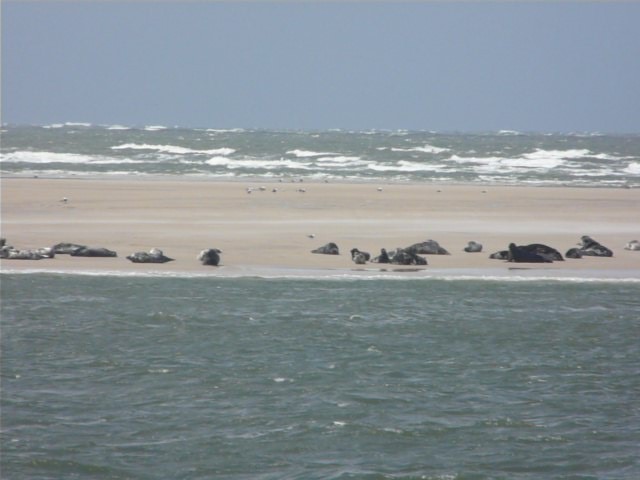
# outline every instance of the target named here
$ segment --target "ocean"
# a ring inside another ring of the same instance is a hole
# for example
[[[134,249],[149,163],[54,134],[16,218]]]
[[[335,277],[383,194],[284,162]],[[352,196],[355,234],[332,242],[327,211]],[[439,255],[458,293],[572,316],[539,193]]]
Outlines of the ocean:
[[[232,179],[255,178],[282,180],[361,181],[460,183],[524,185],[640,187],[640,134],[612,135],[593,133],[548,134],[507,131],[471,134],[418,131],[320,131],[316,132],[233,129],[228,130],[169,128],[163,126],[131,127],[115,125],[108,126],[69,123],[44,126],[20,126],[2,125],[0,174],[16,176],[92,176],[101,175],[120,176],[163,175]]]
[[[324,275],[216,276],[43,273],[0,272],[1,479],[417,479],[450,480],[511,479],[640,479],[640,279],[506,276],[399,277]],[[640,186],[640,135],[495,133],[473,134],[422,132],[288,132],[62,124],[45,126],[2,126],[1,176],[119,177],[142,176],[242,179],[415,182],[635,188]]]

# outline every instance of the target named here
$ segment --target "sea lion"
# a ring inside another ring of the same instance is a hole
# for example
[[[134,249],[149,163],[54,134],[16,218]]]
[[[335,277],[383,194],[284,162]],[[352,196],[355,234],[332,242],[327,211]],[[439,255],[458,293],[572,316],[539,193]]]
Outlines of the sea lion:
[[[199,254],[197,258],[203,265],[218,266],[220,261],[220,255],[222,251],[216,248],[210,248],[208,249],[202,250]]]
[[[467,247],[463,248],[465,252],[473,253],[477,253],[481,252],[483,247],[482,244],[478,243],[474,241],[469,241]]]
[[[137,252],[127,256],[127,259],[134,263],[165,263],[175,260],[166,256],[165,256],[161,249],[154,248],[147,252]]]
[[[412,251],[416,254],[421,254],[444,255],[451,255],[448,251],[439,245],[437,241],[430,239],[429,240],[411,245],[404,250]]]
[[[116,252],[103,247],[81,247],[83,248],[76,249],[70,252],[70,256],[87,257],[118,257]]]
[[[591,256],[608,257],[612,257],[613,253],[611,250],[597,242],[590,237],[585,235],[581,237],[581,243],[577,244],[581,246],[580,250],[583,255]]]
[[[330,242],[325,245],[316,249],[312,250],[311,253],[323,254],[334,255],[339,255],[339,250],[338,246],[334,243]]]

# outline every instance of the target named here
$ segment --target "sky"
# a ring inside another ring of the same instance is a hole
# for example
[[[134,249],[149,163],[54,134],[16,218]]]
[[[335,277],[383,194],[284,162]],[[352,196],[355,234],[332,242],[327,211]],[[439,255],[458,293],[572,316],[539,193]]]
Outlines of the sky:
[[[465,2],[321,1],[111,1],[2,0],[1,109],[2,123],[43,125],[66,122],[135,126],[148,125],[213,128],[256,128],[302,130],[345,129],[398,129],[473,132],[495,131],[640,133],[640,2],[469,1]]]

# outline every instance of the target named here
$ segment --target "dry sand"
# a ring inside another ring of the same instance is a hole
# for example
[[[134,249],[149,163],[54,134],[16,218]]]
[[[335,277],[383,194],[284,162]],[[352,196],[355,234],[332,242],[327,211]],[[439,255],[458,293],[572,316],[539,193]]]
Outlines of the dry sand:
[[[354,265],[348,252],[353,246],[377,256],[382,248],[393,249],[434,238],[452,255],[427,257],[429,265],[421,271],[508,271],[524,269],[545,272],[568,272],[572,275],[590,272],[607,277],[613,271],[640,278],[640,251],[623,250],[628,241],[640,238],[640,189],[525,187],[410,184],[274,183],[177,179],[86,179],[2,178],[2,236],[16,248],[46,247],[63,241],[117,250],[118,258],[82,258],[63,255],[39,261],[1,260],[2,271],[22,270],[148,272],[194,272],[218,275],[234,275],[281,269],[358,272],[406,269],[377,264]],[[544,243],[563,252],[576,245],[582,235],[589,235],[614,251],[614,258],[589,257],[550,264],[515,264],[488,258],[490,253],[506,249],[510,241],[517,244]],[[136,251],[147,251],[156,246],[176,261],[161,265],[133,264],[124,257]],[[212,247],[222,250],[222,267],[204,267],[195,259],[201,250]],[[311,250],[333,241],[341,248],[338,256],[311,254]],[[484,244],[483,253],[467,253],[462,250],[470,239]]]

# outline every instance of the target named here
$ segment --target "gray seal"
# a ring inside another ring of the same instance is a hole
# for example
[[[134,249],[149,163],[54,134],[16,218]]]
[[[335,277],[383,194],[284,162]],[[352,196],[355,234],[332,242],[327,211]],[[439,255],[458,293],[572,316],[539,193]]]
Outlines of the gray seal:
[[[220,255],[222,251],[216,248],[211,248],[203,250],[199,253],[197,258],[203,265],[218,266],[220,261]]]
[[[103,247],[83,247],[78,249],[77,249],[70,252],[70,255],[76,257],[118,257],[116,252]]]
[[[175,260],[166,256],[165,256],[161,249],[154,248],[147,252],[137,252],[127,256],[127,259],[134,263],[165,263]]]
[[[474,241],[469,241],[467,247],[463,248],[465,252],[473,253],[477,253],[481,252],[483,247],[482,244],[478,243]]]
[[[318,248],[311,251],[311,253],[321,254],[334,255],[339,255],[339,249],[336,243],[330,242],[321,247]]]

